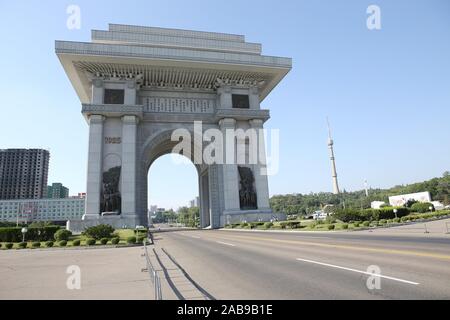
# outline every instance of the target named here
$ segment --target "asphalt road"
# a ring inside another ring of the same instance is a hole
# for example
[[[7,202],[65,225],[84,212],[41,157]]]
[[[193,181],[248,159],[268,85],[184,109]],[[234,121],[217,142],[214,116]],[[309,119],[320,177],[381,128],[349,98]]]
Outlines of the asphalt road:
[[[193,280],[204,290],[216,299],[450,299],[450,236],[427,237],[410,235],[400,236],[389,234],[370,234],[362,232],[328,233],[247,232],[216,230],[166,232],[155,234],[156,247],[167,251]]]

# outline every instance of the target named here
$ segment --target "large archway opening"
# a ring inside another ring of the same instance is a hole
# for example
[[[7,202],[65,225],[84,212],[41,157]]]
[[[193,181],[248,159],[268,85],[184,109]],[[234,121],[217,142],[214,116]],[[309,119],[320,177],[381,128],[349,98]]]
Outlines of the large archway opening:
[[[181,225],[189,227],[200,227],[200,212],[199,175],[196,166],[188,159],[182,155],[174,154],[166,154],[160,156],[152,162],[147,173],[148,188],[147,193],[149,216],[151,216],[154,224],[158,224]]]
[[[218,174],[217,165],[194,164],[193,157],[188,151],[186,156],[179,155],[176,148],[177,142],[172,140],[172,133],[174,128],[188,128],[189,132],[193,132],[192,125],[186,124],[176,126],[172,129],[167,129],[167,125],[158,124],[153,127],[153,133],[147,134],[143,140],[142,147],[138,161],[139,164],[138,169],[138,182],[137,205],[140,212],[148,214],[148,210],[150,205],[159,205],[156,198],[151,196],[160,193],[165,205],[174,209],[180,205],[188,206],[189,202],[198,198],[199,216],[197,223],[200,228],[217,228],[220,224],[218,213],[217,176]],[[150,171],[155,166],[162,166],[164,173],[157,175],[153,178],[153,173],[149,176]],[[201,146],[201,142],[193,138],[191,151]],[[158,185],[169,178],[172,182],[165,183],[165,190],[158,190]],[[173,201],[177,196],[177,182],[181,188],[187,189],[179,191],[183,196]],[[182,179],[190,180],[188,181],[178,181]]]

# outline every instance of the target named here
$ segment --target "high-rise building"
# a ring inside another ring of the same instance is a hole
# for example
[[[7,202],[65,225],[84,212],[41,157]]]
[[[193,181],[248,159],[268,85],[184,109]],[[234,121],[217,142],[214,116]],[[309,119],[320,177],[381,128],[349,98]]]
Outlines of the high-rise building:
[[[47,187],[47,182],[50,153],[46,150],[40,149],[2,149],[0,152],[0,200],[19,199],[39,199],[46,197]]]
[[[334,150],[333,148],[334,142],[331,136],[331,131],[329,123],[327,117],[328,133],[328,145],[330,156],[331,165],[332,173],[333,193],[334,194],[339,194],[339,188],[338,183],[336,166],[335,161]]]
[[[69,189],[66,187],[61,184],[63,183],[54,183],[50,186],[47,186],[47,198],[51,199],[55,199],[68,198],[69,196]]]

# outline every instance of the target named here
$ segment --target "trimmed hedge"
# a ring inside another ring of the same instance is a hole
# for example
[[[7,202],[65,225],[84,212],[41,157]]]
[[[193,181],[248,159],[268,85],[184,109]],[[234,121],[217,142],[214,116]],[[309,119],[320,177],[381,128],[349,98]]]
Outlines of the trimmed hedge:
[[[90,246],[94,246],[96,244],[96,240],[91,238],[92,239],[87,239],[86,241],[86,245]]]
[[[37,241],[48,241],[54,239],[54,234],[62,227],[58,226],[52,226],[34,227],[29,227],[25,237],[26,240]],[[22,227],[0,227],[0,242],[22,242],[22,233],[21,231]]]
[[[33,242],[32,245],[33,248],[40,248],[41,244],[40,242]]]
[[[114,245],[116,245],[120,242],[120,238],[116,237],[111,239],[111,243]]]
[[[137,239],[137,243],[143,243],[143,242],[146,237],[144,236],[138,236]]]
[[[6,243],[5,246],[6,249],[12,249],[13,245],[13,243]]]
[[[18,244],[18,247],[22,249],[25,249],[27,246],[27,242],[22,242]]]
[[[66,247],[67,245],[67,240],[62,240],[60,241],[59,241],[58,245],[61,247]]]
[[[50,248],[54,246],[54,242],[52,241],[47,241],[45,244],[46,247]]]
[[[271,222],[267,222],[265,223],[264,224],[264,228],[268,229],[272,228],[274,224]]]
[[[327,226],[328,230],[334,230],[335,229],[335,225],[333,224],[331,224]]]
[[[112,226],[104,224],[99,224],[101,225],[94,226],[87,228],[84,232],[84,234],[92,238],[97,240],[101,240],[102,238],[106,238],[111,239],[112,235],[115,230]]]
[[[100,242],[102,245],[106,245],[108,243],[109,239],[107,238],[102,238],[100,241]]]
[[[76,247],[80,246],[81,242],[78,238],[76,241],[75,239],[72,243],[72,246]]]
[[[429,203],[421,203],[417,202],[412,205],[410,209],[412,211],[410,212],[425,213],[430,212],[430,208],[429,210],[430,206],[432,209],[431,211],[434,211],[434,208],[433,204]]]
[[[402,207],[385,207],[378,209],[365,209],[361,210],[351,209],[341,209],[337,210],[333,217],[344,222],[357,221],[377,221],[381,219],[392,219],[396,217],[400,218],[409,214],[410,212],[408,208]],[[394,213],[394,209],[396,209],[398,213]]]
[[[135,236],[131,236],[127,238],[127,243],[130,244],[135,244],[136,242],[136,238]]]

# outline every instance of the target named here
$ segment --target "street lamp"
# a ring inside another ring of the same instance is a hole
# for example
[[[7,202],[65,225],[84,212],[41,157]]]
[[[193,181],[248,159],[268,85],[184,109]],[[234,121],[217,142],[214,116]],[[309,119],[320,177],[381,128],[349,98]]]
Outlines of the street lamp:
[[[27,232],[28,231],[27,228],[23,227],[21,230],[23,237],[22,242],[25,242],[25,235]]]
[[[393,210],[393,211],[395,215],[395,218],[397,218],[397,214],[398,210],[396,209]]]
[[[429,209],[432,214],[433,211],[433,206],[430,206]]]

